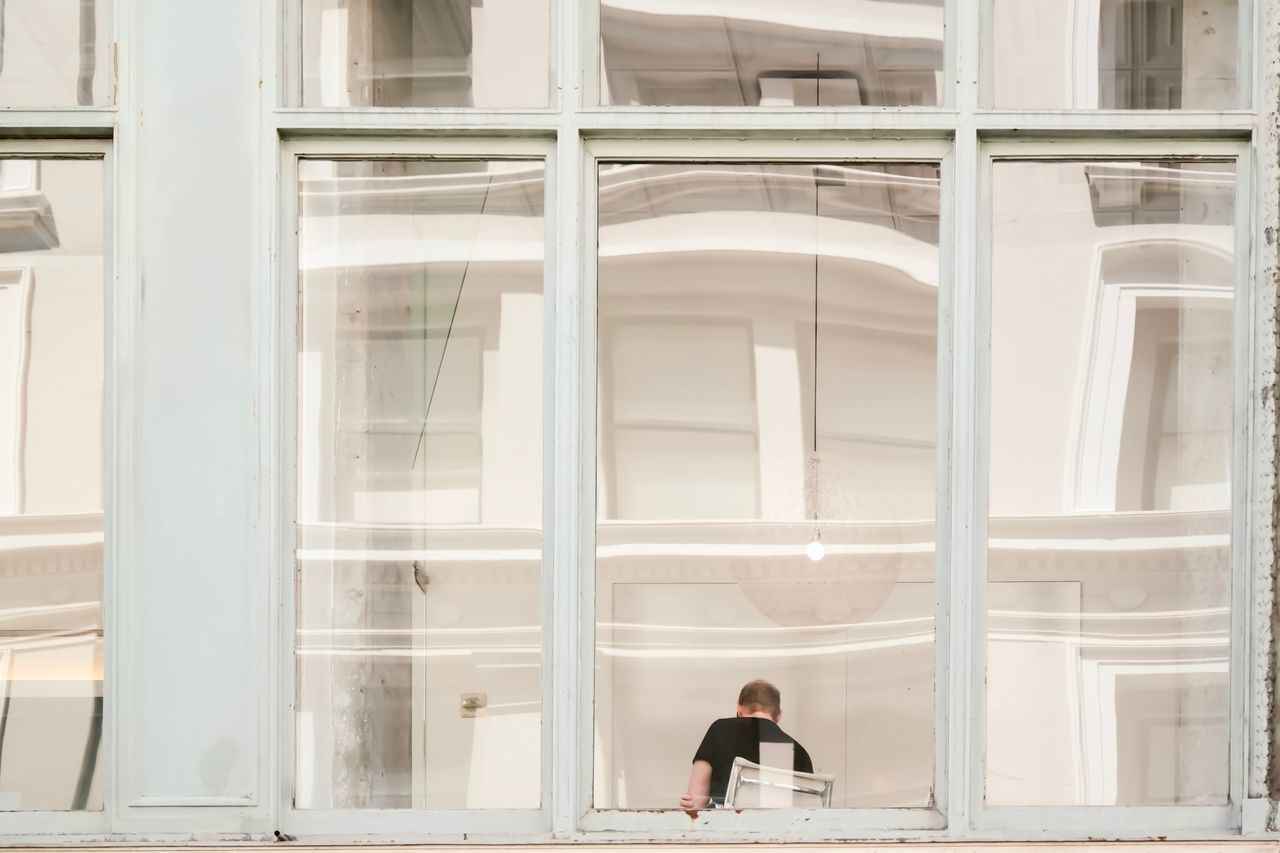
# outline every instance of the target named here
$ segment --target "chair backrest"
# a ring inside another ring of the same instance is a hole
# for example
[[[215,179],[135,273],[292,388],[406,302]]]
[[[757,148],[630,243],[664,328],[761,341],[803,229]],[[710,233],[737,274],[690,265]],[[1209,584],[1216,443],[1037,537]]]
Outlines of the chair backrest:
[[[764,766],[736,757],[731,768],[724,805],[731,808],[831,808],[834,776],[826,774],[807,773],[786,769]]]

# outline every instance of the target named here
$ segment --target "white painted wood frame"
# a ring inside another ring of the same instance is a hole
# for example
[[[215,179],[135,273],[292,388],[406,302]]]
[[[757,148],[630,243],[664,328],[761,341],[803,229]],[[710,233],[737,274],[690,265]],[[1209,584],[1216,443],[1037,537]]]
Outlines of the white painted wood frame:
[[[276,828],[311,842],[447,843],[800,842],[858,839],[976,842],[1099,838],[1280,839],[1265,782],[1269,759],[1272,568],[1275,408],[1263,395],[1275,375],[1275,247],[1265,236],[1280,231],[1279,0],[1241,0],[1240,109],[1212,112],[1021,112],[980,108],[985,0],[949,0],[946,6],[945,97],[939,108],[786,109],[603,108],[598,105],[598,0],[553,0],[550,103],[546,110],[326,109],[300,107],[299,0],[174,5],[166,0],[114,0],[115,107],[0,110],[0,157],[101,156],[107,180],[106,562],[105,810],[95,813],[0,813],[2,843],[268,841]],[[713,814],[692,822],[683,814],[591,809],[594,569],[596,163],[610,159],[941,162],[943,175],[941,252],[944,272],[939,314],[936,809]],[[292,808],[292,645],[297,160],[299,156],[546,159],[542,807],[526,811],[298,811]],[[1237,268],[1231,651],[1231,802],[1224,807],[991,809],[982,802],[987,360],[990,170],[996,160],[1136,157],[1213,156],[1237,161]],[[143,272],[152,264],[206,251],[221,240],[244,255],[251,281],[227,281],[222,313],[187,334],[223,355],[249,347],[205,401],[234,411],[250,400],[254,412],[223,419],[252,458],[229,460],[226,493],[249,504],[252,530],[220,531],[188,521],[169,540],[157,539],[149,519],[183,496],[157,489],[187,472],[154,473],[181,442],[163,430],[182,423],[180,401],[164,399],[165,372],[146,362]],[[221,563],[240,598],[213,601],[194,623],[199,631],[229,625],[221,634],[162,632],[178,622],[143,620],[171,605],[172,587],[160,585],[181,536],[209,563]],[[150,742],[146,713],[196,728],[228,712],[239,716],[229,738],[250,764],[237,779],[202,791],[180,783],[200,756],[195,744]],[[154,175],[182,168],[224,169],[251,185],[237,223],[232,199],[218,198],[206,231],[160,218],[166,188]],[[178,684],[164,697],[146,678],[156,667],[230,637],[240,645],[199,677],[245,687],[206,711]],[[181,120],[195,129],[175,152],[160,134]],[[257,78],[257,99],[226,82],[222,78],[248,70]],[[191,49],[188,63],[169,61],[196,33],[220,40]],[[159,414],[161,432],[151,445],[136,440]]]

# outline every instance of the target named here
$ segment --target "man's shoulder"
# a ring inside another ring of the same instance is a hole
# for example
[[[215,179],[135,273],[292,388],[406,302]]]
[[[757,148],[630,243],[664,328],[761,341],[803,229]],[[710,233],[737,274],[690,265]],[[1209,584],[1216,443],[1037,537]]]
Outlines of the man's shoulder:
[[[716,731],[729,729],[736,726],[741,718],[733,717],[727,717],[714,720],[709,727],[708,731]]]
[[[798,763],[811,765],[812,761],[808,752],[802,744],[795,738],[788,733],[784,731],[779,727],[778,731],[786,740],[793,744],[796,750],[798,759],[804,759]]]
[[[708,727],[705,738],[718,742],[730,742],[742,737],[744,733],[743,718],[733,717],[727,717],[714,720]]]

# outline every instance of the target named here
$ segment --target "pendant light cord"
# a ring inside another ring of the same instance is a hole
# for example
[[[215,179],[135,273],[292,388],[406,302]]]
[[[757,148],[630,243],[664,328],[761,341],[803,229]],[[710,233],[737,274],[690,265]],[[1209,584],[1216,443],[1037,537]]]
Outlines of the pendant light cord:
[[[819,304],[819,173],[820,165],[814,164],[814,238],[813,285],[813,376],[812,439],[812,512],[814,521],[818,521],[818,410],[819,376],[819,320],[818,316]],[[817,52],[815,60],[815,106],[821,107],[821,55]]]

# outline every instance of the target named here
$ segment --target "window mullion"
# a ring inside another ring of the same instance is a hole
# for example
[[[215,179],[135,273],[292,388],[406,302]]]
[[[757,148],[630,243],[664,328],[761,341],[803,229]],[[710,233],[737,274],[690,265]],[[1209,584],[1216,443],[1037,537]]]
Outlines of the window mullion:
[[[979,228],[974,228],[982,216],[978,139],[971,120],[958,129],[950,176],[954,210],[951,351],[951,415],[949,541],[946,605],[950,608],[947,658],[948,752],[945,764],[948,824],[955,833],[968,828],[971,808],[981,787],[977,775],[981,760],[982,739],[975,727],[982,721],[977,709],[980,698],[982,655],[980,650],[983,541],[978,529],[982,521],[979,481],[983,479],[981,470],[980,389],[983,383],[979,310]]]
[[[583,613],[592,574],[589,543],[583,541],[589,535],[594,478],[585,462],[593,448],[587,432],[594,393],[583,363],[592,361],[584,342],[594,338],[583,330],[589,323],[584,297],[581,228],[582,184],[584,151],[578,129],[584,48],[579,37],[582,11],[575,0],[552,0],[552,87],[549,103],[559,111],[554,161],[549,169],[547,235],[549,249],[548,354],[551,361],[546,397],[549,420],[546,483],[551,492],[545,526],[551,538],[545,551],[551,657],[544,663],[544,682],[551,698],[544,719],[544,744],[549,749],[544,800],[550,807],[550,827],[554,837],[564,839],[574,833],[590,788],[590,740],[581,731],[591,732],[590,640],[583,638],[584,630],[589,636],[590,614]]]
[[[588,321],[584,307],[579,231],[583,148],[575,129],[562,126],[553,169],[554,208],[549,217],[549,233],[554,231],[553,296],[550,304],[552,380],[550,389],[551,437],[548,474],[552,493],[547,528],[551,533],[548,551],[552,601],[550,610],[551,656],[547,669],[550,681],[551,782],[549,787],[553,833],[562,838],[574,832],[585,785],[581,769],[591,763],[578,760],[584,745],[579,733],[591,718],[582,706],[590,701],[590,667],[582,669],[584,639],[578,627],[590,624],[582,609],[591,572],[583,537],[589,526],[590,478],[585,475],[584,463],[592,388],[586,378],[584,342],[591,339],[583,329]]]
[[[1237,176],[1235,223],[1236,286],[1234,323],[1235,353],[1232,446],[1231,554],[1229,682],[1229,802],[1238,821],[1243,800],[1247,797],[1250,712],[1248,697],[1250,664],[1249,643],[1253,522],[1248,508],[1252,505],[1253,482],[1251,476],[1253,453],[1253,385],[1251,320],[1254,310],[1249,283],[1252,277],[1253,169],[1247,146],[1242,145],[1236,164]]]
[[[985,541],[977,527],[986,519],[980,511],[980,403],[982,386],[978,297],[980,291],[982,195],[979,140],[976,121],[981,73],[982,3],[947,4],[955,43],[955,88],[952,95],[958,112],[949,177],[952,216],[950,269],[952,273],[950,412],[948,542],[949,550],[939,607],[949,607],[946,619],[947,728],[944,734],[947,752],[942,768],[945,796],[944,804],[950,835],[965,838],[972,825],[972,810],[981,799],[980,766],[984,739],[978,733],[982,678],[974,673],[984,660],[979,644],[982,633],[981,604]]]

